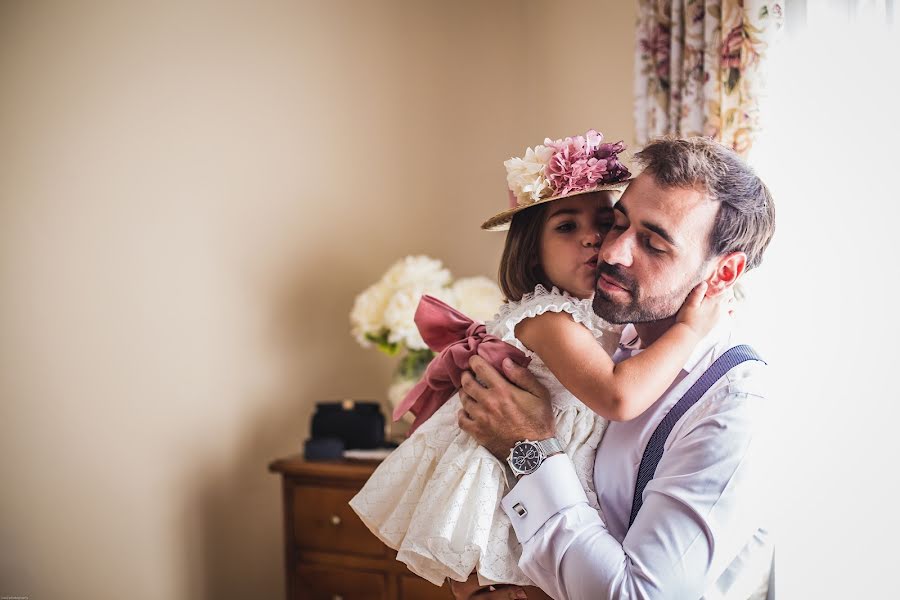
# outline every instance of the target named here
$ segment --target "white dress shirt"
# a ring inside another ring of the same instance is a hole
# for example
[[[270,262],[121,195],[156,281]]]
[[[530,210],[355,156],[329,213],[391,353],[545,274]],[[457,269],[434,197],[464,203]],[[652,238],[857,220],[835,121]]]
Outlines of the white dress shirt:
[[[741,343],[733,338],[730,319],[725,319],[699,345],[665,394],[636,420],[610,423],[597,452],[594,479],[602,516],[589,506],[570,459],[563,454],[548,458],[535,473],[523,477],[501,502],[523,547],[520,567],[536,584],[556,599],[647,598],[705,599],[765,597],[774,547],[767,527],[766,453],[769,449],[765,365],[751,360],[732,369],[689,409],[671,431],[655,474],[643,493],[643,504],[630,530],[628,525],[639,464],[649,438],[667,412],[714,361],[728,349]],[[622,334],[622,345],[613,357],[616,363],[641,351],[635,331],[630,325]]]

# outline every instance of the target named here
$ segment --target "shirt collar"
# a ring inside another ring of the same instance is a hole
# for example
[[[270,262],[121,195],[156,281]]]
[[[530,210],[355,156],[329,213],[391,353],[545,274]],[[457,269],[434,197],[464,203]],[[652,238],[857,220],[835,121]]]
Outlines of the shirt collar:
[[[706,336],[699,341],[683,367],[683,371],[690,373],[699,366],[708,367],[720,352],[715,352],[716,348],[730,339],[733,325],[732,318],[725,316],[720,320]],[[632,356],[643,350],[643,344],[633,325],[629,324],[623,330],[619,344],[620,349]]]
[[[619,348],[624,351],[629,352],[641,349],[642,343],[639,336],[636,331],[633,324],[627,324],[623,330],[620,337]]]

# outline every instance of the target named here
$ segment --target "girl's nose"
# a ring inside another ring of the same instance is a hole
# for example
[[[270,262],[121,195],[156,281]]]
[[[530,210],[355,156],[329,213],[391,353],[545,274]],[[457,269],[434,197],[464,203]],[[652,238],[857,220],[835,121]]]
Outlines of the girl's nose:
[[[582,242],[585,247],[599,247],[601,243],[602,239],[602,235],[599,231],[595,230],[593,233],[589,233],[584,236]]]

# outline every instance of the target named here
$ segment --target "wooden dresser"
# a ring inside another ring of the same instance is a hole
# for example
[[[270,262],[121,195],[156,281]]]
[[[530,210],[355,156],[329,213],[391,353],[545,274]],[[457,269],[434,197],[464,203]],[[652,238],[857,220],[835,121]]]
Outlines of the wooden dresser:
[[[378,461],[306,461],[299,455],[272,461],[268,470],[282,475],[285,558],[287,600],[420,600],[447,599],[453,597],[447,587],[439,588],[413,574],[401,563],[395,561],[395,552],[382,544],[364,525],[349,506],[349,502],[378,465]]]

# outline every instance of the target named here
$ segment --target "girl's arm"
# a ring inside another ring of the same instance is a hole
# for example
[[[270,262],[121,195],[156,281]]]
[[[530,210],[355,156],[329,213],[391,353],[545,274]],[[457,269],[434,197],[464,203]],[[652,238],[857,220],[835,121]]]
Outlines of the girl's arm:
[[[721,299],[717,298],[704,298],[706,284],[700,284],[688,296],[673,325],[656,341],[639,354],[616,364],[597,342],[592,333],[585,327],[577,323],[566,313],[546,313],[519,323],[515,331],[516,337],[527,347],[538,355],[563,386],[595,412],[608,419],[616,421],[627,421],[640,415],[664,393],[681,370],[697,343],[719,319]]]

